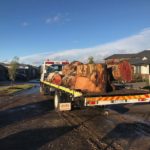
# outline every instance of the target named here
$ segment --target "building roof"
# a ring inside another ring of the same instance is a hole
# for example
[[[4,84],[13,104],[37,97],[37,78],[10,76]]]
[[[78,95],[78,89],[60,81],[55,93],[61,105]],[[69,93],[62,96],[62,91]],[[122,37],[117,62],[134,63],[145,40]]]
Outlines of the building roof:
[[[21,69],[25,68],[28,69],[26,68],[31,68],[38,69],[38,67],[31,65],[27,64],[19,63],[19,68],[23,68]],[[7,63],[0,63],[0,65],[2,65],[7,68],[9,68],[10,64],[9,63],[5,64]]]
[[[139,65],[146,64],[144,65],[149,64],[150,64],[150,50],[144,50],[144,51],[137,53],[135,58],[130,59],[130,63],[134,65]]]
[[[114,54],[106,58],[105,59],[105,60],[110,59],[116,59],[127,58],[131,58],[135,57],[136,54]]]
[[[6,70],[7,70],[7,69],[3,63],[0,63],[0,68],[2,68]]]
[[[105,59],[105,60],[110,59],[119,59],[128,58],[130,63],[134,65],[135,65],[150,64],[150,50],[144,50],[138,53],[132,54],[115,54],[110,56],[106,58]]]
[[[150,59],[144,60],[143,60],[139,58],[134,58],[136,59],[130,59],[129,62],[133,65],[149,65],[150,63]]]
[[[144,51],[137,53],[137,57],[141,57],[140,58],[146,57],[150,59],[150,50],[144,50]]]
[[[1,62],[0,61],[0,65],[4,66],[5,64]]]

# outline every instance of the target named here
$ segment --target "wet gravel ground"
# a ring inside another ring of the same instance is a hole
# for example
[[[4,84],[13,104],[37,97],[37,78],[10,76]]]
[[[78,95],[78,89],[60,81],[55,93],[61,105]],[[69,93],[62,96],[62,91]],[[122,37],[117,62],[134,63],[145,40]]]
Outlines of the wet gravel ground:
[[[39,90],[38,86],[34,89],[32,89],[26,93],[17,96],[11,97],[0,97],[0,150],[6,150],[4,149],[13,150],[33,150],[40,149],[45,150],[49,149],[56,150],[89,150],[93,149],[112,150],[150,150],[150,104],[137,105],[133,104],[114,106],[110,106],[106,108],[109,112],[109,116],[105,115],[103,109],[99,108],[90,108],[78,109],[68,112],[58,112],[53,109],[53,97],[49,96],[43,96],[39,94]]]

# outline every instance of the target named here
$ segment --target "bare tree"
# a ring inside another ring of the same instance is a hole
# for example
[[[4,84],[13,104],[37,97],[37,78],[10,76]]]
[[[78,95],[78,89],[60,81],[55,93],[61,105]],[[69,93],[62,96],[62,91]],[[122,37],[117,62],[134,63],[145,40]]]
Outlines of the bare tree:
[[[12,86],[14,82],[15,81],[17,69],[19,66],[19,58],[16,56],[15,56],[10,63],[10,65],[8,69],[9,77],[9,78],[11,81]]]
[[[88,63],[91,64],[95,63],[94,62],[94,59],[91,55],[88,59]]]

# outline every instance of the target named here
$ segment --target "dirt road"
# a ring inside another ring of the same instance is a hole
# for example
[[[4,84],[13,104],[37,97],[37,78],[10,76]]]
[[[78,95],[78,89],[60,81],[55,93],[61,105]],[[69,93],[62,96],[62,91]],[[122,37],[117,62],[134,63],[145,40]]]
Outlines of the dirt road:
[[[0,150],[6,150],[4,149],[13,150],[33,150],[40,149],[45,150],[49,149],[56,150],[89,150],[93,149],[112,150],[150,150],[150,104],[136,105],[114,106],[108,107],[109,115],[107,116],[104,115],[102,109],[98,108],[87,108],[80,110],[74,110],[70,112],[58,112],[53,109],[53,97],[47,96],[41,96],[38,91],[38,86],[32,91],[28,91],[27,93],[21,94],[17,96],[11,97],[0,98]]]

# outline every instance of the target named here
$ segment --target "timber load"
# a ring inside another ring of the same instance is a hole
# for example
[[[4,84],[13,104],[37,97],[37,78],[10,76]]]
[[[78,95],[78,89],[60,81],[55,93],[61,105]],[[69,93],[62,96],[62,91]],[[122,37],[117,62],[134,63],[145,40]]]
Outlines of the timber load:
[[[97,92],[95,93],[102,92],[107,92],[107,82],[108,84],[107,79],[107,69],[105,64],[85,64],[77,66],[76,80],[75,87],[73,88],[77,89],[81,89],[85,91],[92,92]]]
[[[50,73],[47,79],[48,82],[54,83],[58,85],[61,85],[68,88],[80,91],[87,93],[105,93],[109,91],[112,91],[111,81],[109,80],[107,68],[106,64],[82,64],[81,62],[75,61],[70,64],[65,65],[62,71],[62,75],[61,75],[57,73]]]

